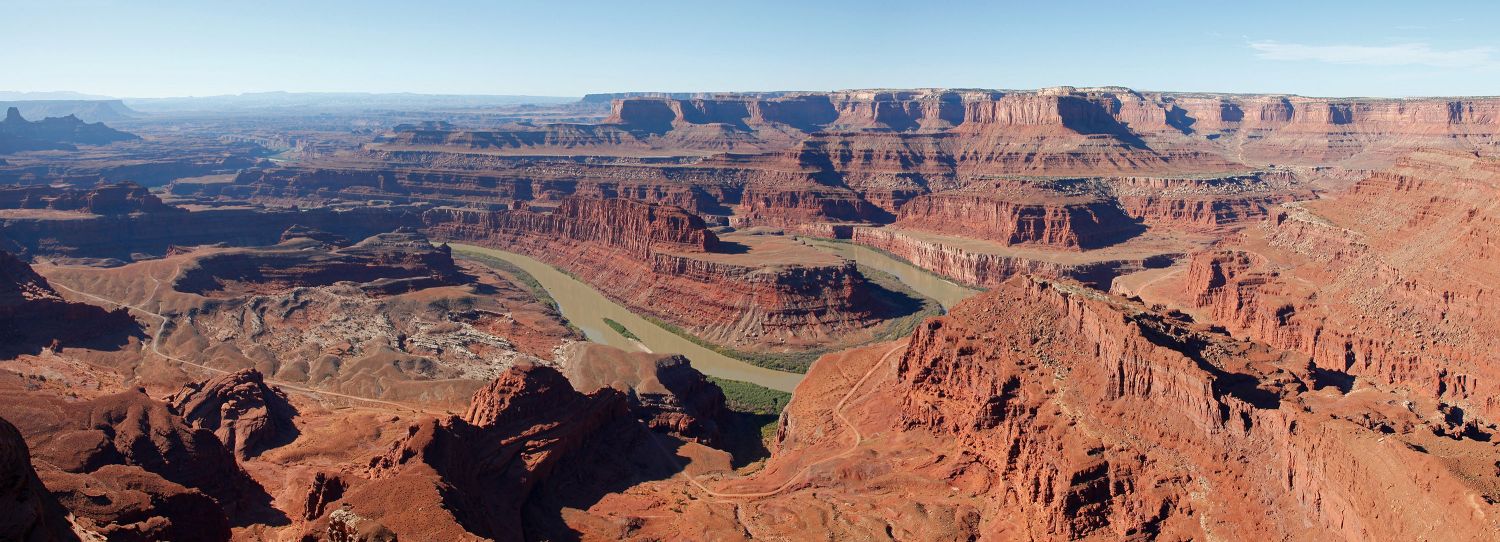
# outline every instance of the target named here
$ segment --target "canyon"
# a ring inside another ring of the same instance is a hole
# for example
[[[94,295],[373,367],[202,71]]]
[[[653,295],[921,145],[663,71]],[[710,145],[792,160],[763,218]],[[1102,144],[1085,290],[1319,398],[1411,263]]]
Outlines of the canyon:
[[[1406,156],[1390,169],[1374,173],[1332,197],[1289,206],[1214,250],[1195,255],[1180,280],[1184,304],[1237,333],[1311,356],[1317,367],[1398,387],[1452,406],[1459,420],[1492,419],[1499,411],[1487,362],[1497,346],[1484,330],[1494,315],[1486,299],[1495,270],[1492,229],[1495,221],[1493,196],[1500,162],[1464,153],[1425,151]]]
[[[624,304],[675,325],[709,341],[733,346],[816,343],[828,337],[866,331],[881,321],[882,313],[901,310],[876,299],[880,289],[866,281],[855,265],[774,237],[736,236],[737,241],[724,241],[708,229],[702,219],[680,208],[616,199],[571,198],[563,200],[550,214],[527,211],[483,211],[441,208],[428,211],[423,217],[426,230],[441,238],[504,248],[530,255],[566,270],[603,291],[615,293]]]
[[[1307,356],[1243,341],[1076,283],[1017,277],[957,307],[950,315],[929,320],[907,341],[832,355],[816,365],[781,421],[775,454],[765,468],[749,477],[662,481],[599,501],[575,525],[595,538],[652,539],[678,533],[691,538],[717,536],[739,539],[795,537],[801,531],[855,538],[877,532],[894,539],[1173,540],[1216,538],[1483,540],[1493,534],[1495,476],[1488,462],[1494,448],[1481,434],[1454,435],[1437,403],[1402,401],[1402,395],[1366,388],[1351,392],[1310,364]]]
[[[1033,90],[895,89],[795,92],[594,94],[574,102],[318,110],[128,111],[89,125],[74,117],[0,123],[0,203],[0,499],[0,538],[31,540],[1315,540],[1492,540],[1500,536],[1500,413],[1493,295],[1500,238],[1500,99],[1477,97],[1382,99],[1139,91],[1121,87],[1057,87]],[[68,102],[69,112],[120,112],[115,103]]]

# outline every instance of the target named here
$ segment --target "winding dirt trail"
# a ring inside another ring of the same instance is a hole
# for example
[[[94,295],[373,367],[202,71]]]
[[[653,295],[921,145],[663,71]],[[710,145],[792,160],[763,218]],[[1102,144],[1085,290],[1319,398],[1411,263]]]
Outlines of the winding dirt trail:
[[[768,497],[784,492],[803,479],[812,468],[828,462],[846,457],[855,452],[863,441],[863,436],[858,427],[845,416],[844,410],[846,405],[878,370],[885,367],[891,357],[906,348],[908,344],[904,341],[894,345],[871,366],[833,408],[834,415],[848,430],[855,437],[847,448],[836,454],[805,465],[793,474],[782,484],[775,489],[759,492],[738,493],[718,492],[707,487],[684,469],[682,472],[689,482],[711,497],[723,499],[752,499]]]
[[[125,308],[157,318],[160,322],[150,340],[150,351],[162,358],[193,367],[215,374],[229,374],[233,371],[213,367],[176,357],[161,351],[159,345],[161,336],[170,321],[169,317],[145,308],[110,299],[94,294],[81,291],[55,281],[48,281],[52,285],[72,293],[107,304]],[[371,404],[375,404],[415,412],[442,416],[449,414],[445,411],[436,411],[412,405],[309,388],[267,377],[264,382],[284,389],[315,397],[336,397]],[[149,276],[155,284],[146,299],[155,299],[162,282],[154,276]]]

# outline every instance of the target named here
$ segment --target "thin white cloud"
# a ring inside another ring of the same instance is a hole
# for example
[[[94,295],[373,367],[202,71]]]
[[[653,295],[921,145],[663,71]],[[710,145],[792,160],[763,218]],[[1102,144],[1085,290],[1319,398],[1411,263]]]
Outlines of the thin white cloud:
[[[1449,68],[1473,68],[1494,65],[1496,49],[1491,47],[1445,50],[1435,49],[1426,43],[1407,43],[1377,46],[1357,45],[1311,45],[1270,41],[1251,41],[1248,45],[1256,51],[1256,56],[1262,59],[1288,61],[1312,61],[1329,63],[1385,66],[1414,65]]]

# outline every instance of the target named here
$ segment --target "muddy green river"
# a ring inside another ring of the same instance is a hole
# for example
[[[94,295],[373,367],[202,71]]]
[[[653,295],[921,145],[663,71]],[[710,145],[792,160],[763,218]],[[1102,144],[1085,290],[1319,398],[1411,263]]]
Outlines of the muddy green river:
[[[557,303],[563,316],[584,332],[588,340],[630,350],[680,354],[688,358],[695,368],[711,376],[749,382],[790,393],[802,379],[803,375],[759,367],[708,349],[666,330],[609,299],[591,286],[576,279],[547,264],[522,254],[478,246],[450,243],[456,255],[474,254],[504,260],[532,275]],[[813,246],[834,252],[862,264],[890,273],[918,293],[935,299],[946,308],[974,292],[874,250],[850,244],[809,241]],[[639,341],[626,338],[605,323],[605,319],[614,320],[638,337]]]
[[[878,251],[864,246],[850,243],[826,241],[814,239],[802,238],[803,242],[814,247],[836,253],[851,261],[891,274],[912,290],[926,297],[936,300],[946,311],[960,301],[978,293],[978,290],[966,287]]]

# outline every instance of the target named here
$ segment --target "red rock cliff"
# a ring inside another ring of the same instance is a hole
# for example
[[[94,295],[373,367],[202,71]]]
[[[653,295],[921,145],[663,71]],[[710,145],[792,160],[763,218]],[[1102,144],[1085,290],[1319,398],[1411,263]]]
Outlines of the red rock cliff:
[[[1141,227],[1108,199],[1088,196],[1069,196],[1060,194],[1048,199],[1021,196],[1011,197],[995,193],[949,193],[918,196],[901,208],[897,224],[901,226],[993,241],[1006,245],[1033,245],[1078,250],[1109,245],[1140,231]]]
[[[1497,532],[1492,519],[1470,513],[1467,501],[1489,491],[1417,446],[1375,444],[1387,437],[1370,426],[1351,422],[1311,390],[1332,390],[1319,373],[1306,370],[1307,360],[1264,347],[1197,331],[1126,302],[1063,283],[1018,279],[959,307],[951,316],[932,320],[918,330],[896,372],[905,394],[900,412],[905,425],[959,438],[1000,478],[1006,500],[1016,502],[1030,521],[1015,530],[998,522],[991,525],[1011,534],[1053,539],[1129,537],[1140,532],[1166,537],[1254,536],[1352,540],[1413,538],[1441,523],[1452,540],[1478,540]],[[1397,429],[1393,438],[1414,443],[1445,443],[1423,430]],[[1495,454],[1479,441],[1459,439],[1467,453]],[[1403,411],[1394,417],[1411,424],[1418,419]]]
[[[1190,299],[1236,333],[1310,355],[1319,367],[1410,389],[1420,395],[1452,403],[1492,421],[1500,414],[1500,373],[1491,361],[1500,355],[1500,343],[1488,330],[1497,320],[1489,288],[1500,265],[1494,245],[1500,238],[1500,221],[1491,206],[1500,176],[1500,162],[1463,153],[1422,152],[1409,156],[1389,171],[1374,174],[1333,197],[1284,209],[1221,251],[1201,254],[1194,258],[1186,286]]]

